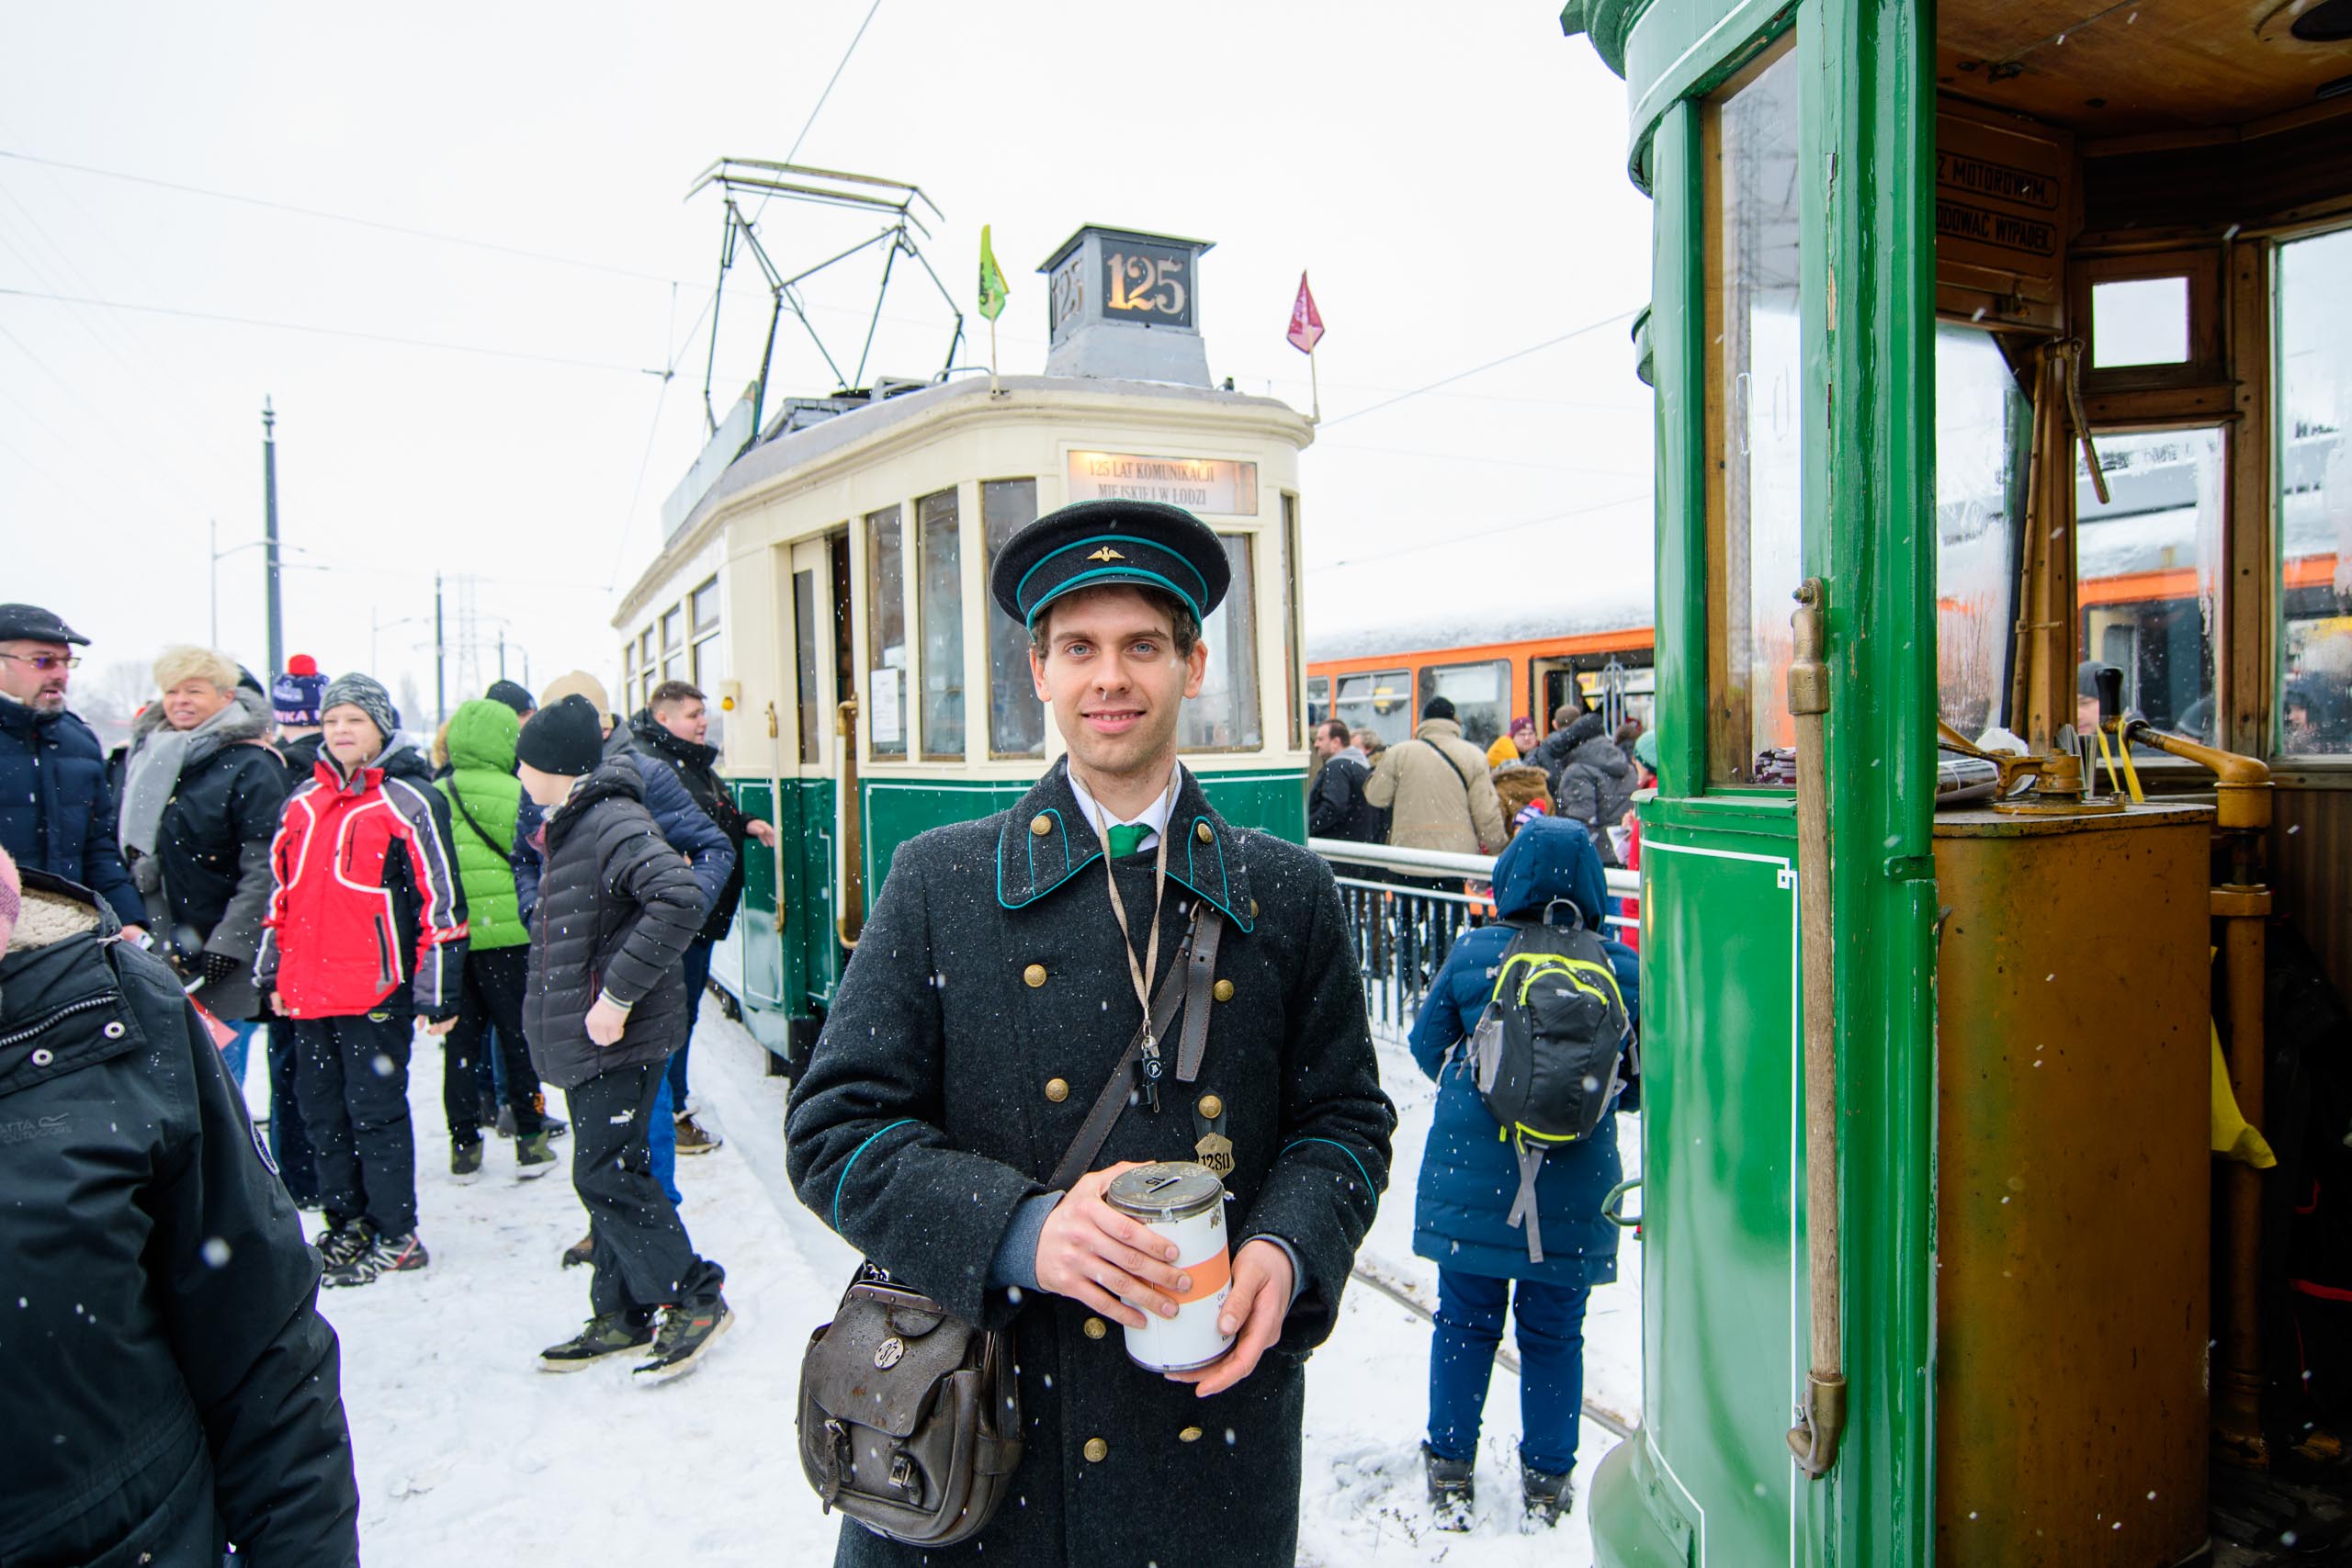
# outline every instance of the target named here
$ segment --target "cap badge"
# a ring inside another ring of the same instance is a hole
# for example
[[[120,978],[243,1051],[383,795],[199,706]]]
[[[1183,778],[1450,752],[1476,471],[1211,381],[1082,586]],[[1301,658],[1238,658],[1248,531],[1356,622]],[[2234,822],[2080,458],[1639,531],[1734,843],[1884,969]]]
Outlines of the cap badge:
[[[1086,557],[1089,559],[1106,562],[1125,558],[1123,554],[1107,546]]]

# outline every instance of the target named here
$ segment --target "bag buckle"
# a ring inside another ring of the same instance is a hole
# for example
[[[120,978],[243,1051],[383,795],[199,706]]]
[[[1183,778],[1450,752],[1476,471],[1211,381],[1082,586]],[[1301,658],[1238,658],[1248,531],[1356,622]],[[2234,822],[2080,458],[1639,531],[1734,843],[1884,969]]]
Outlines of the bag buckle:
[[[888,1474],[889,1485],[903,1494],[910,1506],[920,1504],[921,1480],[910,1456],[903,1450],[899,1450],[893,1456]]]
[[[829,1514],[842,1486],[854,1462],[849,1436],[844,1425],[839,1418],[828,1418],[823,1428],[826,1438],[822,1480],[819,1489],[824,1513]]]

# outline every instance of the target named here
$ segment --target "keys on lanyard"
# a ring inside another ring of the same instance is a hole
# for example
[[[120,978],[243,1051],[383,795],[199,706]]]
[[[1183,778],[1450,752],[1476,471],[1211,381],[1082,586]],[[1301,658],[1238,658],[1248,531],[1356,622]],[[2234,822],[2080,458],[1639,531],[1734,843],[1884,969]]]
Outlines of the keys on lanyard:
[[[1156,1113],[1159,1109],[1159,1082],[1164,1071],[1156,1037],[1150,1024],[1149,976],[1156,971],[1160,915],[1164,896],[1169,840],[1173,801],[1181,774],[1178,767],[1171,767],[1155,863],[1153,910],[1144,961],[1138,964],[1134,952],[1127,917],[1111,864],[1107,819],[1101,815],[1100,801],[1093,802],[1098,816],[1093,825],[1103,846],[1103,861],[1111,901],[1121,937],[1121,947],[1145,1021],[1139,1064],[1139,1093],[1148,1109]]]

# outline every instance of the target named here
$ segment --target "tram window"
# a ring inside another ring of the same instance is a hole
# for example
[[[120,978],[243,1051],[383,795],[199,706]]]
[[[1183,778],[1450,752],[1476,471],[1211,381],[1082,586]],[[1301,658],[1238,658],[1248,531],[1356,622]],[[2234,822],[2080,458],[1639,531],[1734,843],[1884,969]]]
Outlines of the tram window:
[[[2092,287],[2092,368],[2182,364],[2189,360],[2189,278],[2177,275],[2093,282]]]
[[[1035,697],[1027,660],[1032,640],[1025,627],[1008,615],[987,595],[988,654],[989,675],[989,750],[996,758],[1042,758],[1045,748],[1046,720],[1043,704]],[[1037,515],[1036,481],[1033,479],[986,480],[981,485],[983,535],[989,571],[991,575],[999,555],[1011,536]]]
[[[924,496],[916,502],[918,621],[922,640],[922,749],[926,759],[961,761],[965,751],[965,673],[958,491],[952,488]]]
[[[2214,661],[2223,556],[2225,454],[2222,432],[2208,428],[2165,432],[2098,434],[2096,440],[2110,501],[2099,503],[2084,461],[2077,457],[2076,594],[2081,649],[2122,653],[2123,701],[2157,726],[2208,742],[2215,736]],[[2096,699],[2083,698],[2077,723],[2096,718]]]
[[[1306,730],[1302,721],[1301,698],[1304,635],[1301,596],[1303,560],[1298,503],[1296,495],[1284,491],[1281,497],[1283,527],[1283,548],[1286,694],[1289,742],[1292,750],[1304,750],[1306,744]]]
[[[689,609],[690,626],[693,632],[699,634],[717,628],[719,617],[718,581],[715,575],[695,588],[689,595]]]
[[[721,705],[718,693],[719,685],[727,679],[727,666],[723,642],[714,632],[692,644],[690,682],[706,693],[707,732],[704,739],[706,744],[723,750],[726,745],[725,729],[728,715]]]
[[[1331,702],[1331,679],[1327,676],[1309,677],[1306,684],[1308,723],[1311,729],[1317,729],[1333,716]]]
[[[820,762],[820,749],[827,705],[820,687],[819,661],[820,658],[816,572],[809,569],[793,573],[793,603],[797,704],[797,753],[800,763],[809,766]]]
[[[1253,542],[1248,536],[1227,534],[1219,536],[1231,563],[1231,581],[1226,597],[1204,625],[1202,637],[1209,654],[1201,694],[1182,706],[1178,733],[1179,748],[1189,750],[1245,750],[1260,749],[1263,741],[1260,713]]]
[[[683,679],[684,652],[684,616],[682,606],[673,605],[662,615],[660,622],[662,654],[662,677],[663,681]]]
[[[2012,602],[2031,423],[2031,407],[1989,333],[1941,324],[1936,332],[1937,648],[1939,714],[1956,729],[1972,739],[2003,718],[2012,642]]]
[[[2276,344],[2280,356],[2281,411],[2274,423],[2280,443],[2279,705],[2274,747],[2280,754],[2352,755],[2352,316],[2342,304],[2352,293],[2352,231],[2340,231],[2279,246]]]
[[[1792,594],[1801,579],[1802,351],[1799,312],[1801,215],[1798,174],[1801,80],[1794,51],[1787,51],[1709,109],[1713,155],[1707,243],[1710,459],[1717,479],[1710,498],[1710,780],[1720,783],[1751,783],[1758,752],[1794,745],[1793,725],[1781,697],[1791,659]]]
[[[1411,737],[1415,728],[1411,672],[1402,669],[1395,671],[1344,674],[1338,677],[1332,715],[1347,723],[1351,730],[1370,728],[1386,744],[1396,744]]]
[[[903,759],[907,754],[905,680],[908,659],[905,604],[905,570],[902,510],[895,505],[868,513],[865,518],[869,588],[866,711],[870,754],[876,758]]]
[[[1422,705],[1433,696],[1443,696],[1453,703],[1463,738],[1484,750],[1507,730],[1510,720],[1509,666],[1503,660],[1440,667],[1424,667],[1419,672]]]

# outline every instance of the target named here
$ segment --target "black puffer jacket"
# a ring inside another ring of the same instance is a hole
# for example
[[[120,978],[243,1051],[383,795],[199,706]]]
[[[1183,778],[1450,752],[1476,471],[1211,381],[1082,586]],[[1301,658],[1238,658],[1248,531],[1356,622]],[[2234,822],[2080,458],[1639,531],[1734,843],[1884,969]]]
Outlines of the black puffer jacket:
[[[1584,825],[1606,867],[1619,864],[1607,829],[1621,823],[1639,781],[1633,762],[1608,735],[1597,731],[1574,750],[1555,785],[1555,807],[1559,816]]]
[[[727,837],[736,858],[728,878],[713,903],[699,936],[704,940],[717,942],[729,934],[744,886],[744,858],[749,819],[738,807],[714,767],[720,753],[717,748],[679,739],[662,727],[648,710],[639,710],[631,723],[632,742],[640,752],[672,768],[693,801]]]
[[[667,844],[643,804],[643,788],[632,761],[625,757],[608,761],[546,819],[525,1012],[526,1032],[535,1066],[543,1079],[567,1090],[613,1067],[665,1060],[684,1040],[687,1004],[681,960],[705,918],[705,898],[682,854]],[[598,1046],[587,1037],[583,1019],[601,990],[632,1006],[622,1038],[611,1046]]]
[[[1566,727],[1555,729],[1544,738],[1526,760],[1544,769],[1549,791],[1556,797],[1560,790],[1562,776],[1576,750],[1590,739],[1603,733],[1603,723],[1600,715],[1587,710]]]
[[[210,1041],[161,960],[113,939],[118,923],[81,888],[28,870],[24,917],[0,968],[0,1273],[7,1300],[0,1314],[0,1561],[14,1568],[146,1562],[153,1568],[220,1568],[226,1540],[253,1568],[331,1568],[356,1562],[357,1501],[334,1332],[314,1310],[320,1267]]]

